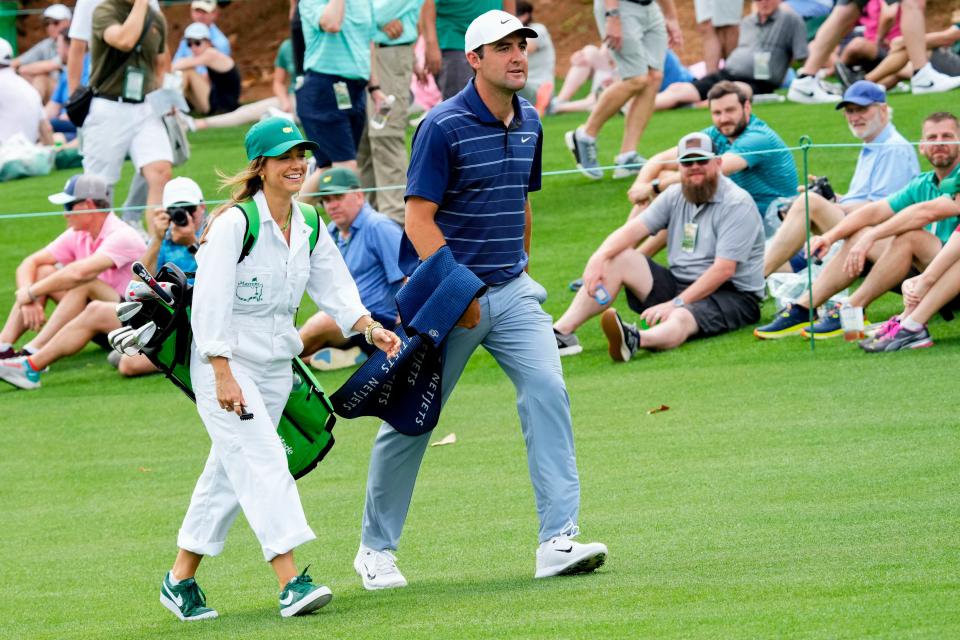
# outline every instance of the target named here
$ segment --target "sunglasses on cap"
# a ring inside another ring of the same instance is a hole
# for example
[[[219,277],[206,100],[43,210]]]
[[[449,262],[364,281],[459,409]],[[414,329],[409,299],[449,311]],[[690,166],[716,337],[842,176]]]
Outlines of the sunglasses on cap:
[[[696,165],[700,166],[704,166],[708,164],[713,158],[705,157],[696,157],[696,158],[680,160],[679,164],[686,166]]]
[[[188,39],[187,41],[188,47],[196,47],[200,46],[203,42],[203,40]]]

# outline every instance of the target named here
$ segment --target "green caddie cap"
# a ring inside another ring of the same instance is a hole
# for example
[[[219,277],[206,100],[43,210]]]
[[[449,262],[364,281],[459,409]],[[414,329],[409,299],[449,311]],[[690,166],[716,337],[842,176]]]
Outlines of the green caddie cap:
[[[278,117],[272,117],[256,123],[247,133],[245,139],[245,145],[248,162],[260,157],[275,157],[281,155],[293,147],[302,146],[315,153],[319,151],[319,146],[315,143],[304,138],[295,124],[286,118]]]
[[[334,167],[327,170],[320,176],[318,190],[321,195],[330,195],[343,193],[359,189],[361,185],[358,175],[351,169],[344,167]]]
[[[953,197],[960,191],[960,185],[958,185],[958,177],[949,177],[951,178],[946,178],[941,181],[939,187],[942,194]]]

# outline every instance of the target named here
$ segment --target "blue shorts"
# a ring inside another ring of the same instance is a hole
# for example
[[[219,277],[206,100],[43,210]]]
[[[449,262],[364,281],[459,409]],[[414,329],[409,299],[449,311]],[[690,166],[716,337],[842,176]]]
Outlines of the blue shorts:
[[[366,116],[366,80],[348,79],[337,76],[307,71],[302,87],[296,92],[297,112],[307,138],[320,146],[320,152],[316,154],[318,167],[327,167],[333,162],[342,162],[356,159],[358,145],[364,129]],[[347,86],[351,101],[351,108],[342,110],[338,108],[333,86],[337,82],[344,82]]]

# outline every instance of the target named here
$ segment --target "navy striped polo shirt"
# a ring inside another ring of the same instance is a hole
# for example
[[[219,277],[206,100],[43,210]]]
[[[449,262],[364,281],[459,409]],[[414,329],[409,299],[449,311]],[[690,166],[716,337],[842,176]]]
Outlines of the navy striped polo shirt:
[[[432,109],[415,132],[407,178],[406,197],[416,196],[439,204],[435,219],[457,261],[469,268],[486,283],[492,285],[508,281],[522,273],[528,259],[524,249],[525,208],[528,193],[541,188],[542,127],[536,109],[520,96],[513,97],[514,117],[508,127],[495,117],[484,104],[471,80],[460,93]],[[409,276],[418,264],[417,254],[405,233],[400,252],[400,266]]]

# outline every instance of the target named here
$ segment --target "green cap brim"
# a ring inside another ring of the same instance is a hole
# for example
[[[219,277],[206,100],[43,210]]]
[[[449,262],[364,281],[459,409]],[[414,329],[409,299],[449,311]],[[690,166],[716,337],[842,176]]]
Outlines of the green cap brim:
[[[275,146],[261,154],[264,157],[276,157],[281,155],[293,148],[301,145],[315,154],[319,151],[319,145],[314,142],[307,140],[300,140],[298,141],[286,141]]]

